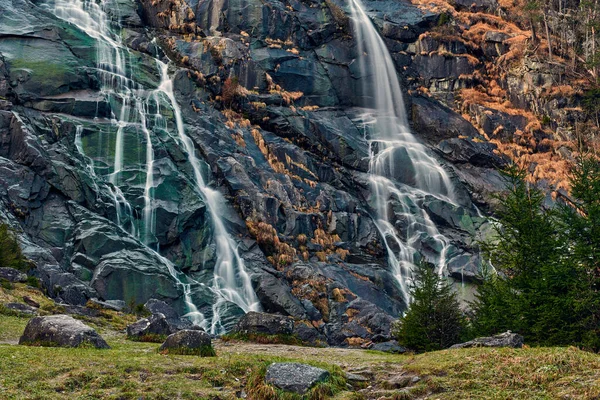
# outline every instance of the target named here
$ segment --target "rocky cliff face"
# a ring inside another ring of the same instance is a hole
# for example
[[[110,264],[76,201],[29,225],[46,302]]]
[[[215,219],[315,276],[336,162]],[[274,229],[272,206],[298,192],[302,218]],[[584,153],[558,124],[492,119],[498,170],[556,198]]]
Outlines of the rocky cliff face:
[[[390,323],[406,307],[387,264],[386,251],[373,219],[368,181],[368,147],[361,122],[361,74],[356,65],[356,46],[345,1],[173,0],[151,1],[114,0],[105,5],[112,28],[124,44],[136,96],[150,98],[162,82],[156,59],[172,62],[170,73],[186,130],[202,163],[204,179],[227,199],[218,212],[244,260],[263,310],[294,316],[308,333],[336,345],[358,344],[375,336],[388,337]],[[206,203],[196,189],[188,156],[177,138],[175,111],[158,101],[146,103],[149,128],[134,117],[130,125],[120,127],[116,120],[126,104],[101,88],[104,77],[98,67],[97,38],[58,17],[52,1],[0,0],[0,218],[17,230],[25,253],[36,264],[36,272],[52,296],[70,304],[84,304],[92,297],[142,303],[153,297],[173,303],[182,313],[187,312],[185,292],[208,319],[216,296],[210,289],[219,253]],[[474,280],[479,264],[474,238],[486,229],[481,211],[490,211],[490,194],[502,187],[496,168],[507,162],[476,127],[451,108],[447,98],[476,67],[466,49],[454,41],[446,54],[429,53],[441,44],[422,36],[439,25],[441,13],[423,10],[405,1],[366,1],[367,10],[393,56],[399,75],[410,92],[407,101],[415,133],[450,173],[458,194],[455,206],[432,197],[421,205],[452,245],[446,256],[448,274],[458,281]],[[437,263],[442,254],[425,231],[416,245],[421,257]],[[230,301],[221,316],[223,325],[229,329],[244,311]],[[400,233],[406,230],[398,200],[390,199],[391,221]],[[429,97],[413,89],[434,86],[447,95]],[[124,145],[122,168],[115,174],[119,134]],[[152,228],[144,217],[150,192],[152,203]],[[495,123],[486,111],[472,104],[472,113]],[[150,186],[147,172],[149,147],[153,155]],[[169,263],[178,271],[175,279]]]

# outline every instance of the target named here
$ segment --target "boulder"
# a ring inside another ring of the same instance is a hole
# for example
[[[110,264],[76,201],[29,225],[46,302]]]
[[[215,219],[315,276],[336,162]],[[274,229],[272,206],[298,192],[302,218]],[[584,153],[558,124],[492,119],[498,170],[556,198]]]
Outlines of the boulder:
[[[244,334],[255,333],[272,335],[283,334],[292,334],[294,327],[294,322],[292,318],[276,314],[270,314],[259,312],[248,312],[239,320],[237,325],[235,328],[235,332]]]
[[[463,343],[454,345],[449,348],[453,349],[465,348],[482,347],[502,347],[523,348],[524,340],[523,336],[508,331],[501,334],[489,337],[482,337]]]
[[[167,336],[177,331],[172,325],[170,325],[164,314],[158,313],[150,316],[150,317],[141,319],[134,323],[127,326],[127,336],[130,338],[135,338],[140,339],[146,336]]]
[[[106,349],[110,348],[104,339],[92,328],[68,315],[53,315],[51,316],[35,317],[29,321],[18,343],[22,345],[36,345],[56,347],[78,347],[88,345],[94,346],[95,348]]]
[[[266,382],[271,384],[280,389],[300,394],[304,394],[316,384],[325,380],[330,376],[329,372],[323,369],[300,363],[273,363],[268,367],[265,378]]]
[[[159,351],[177,354],[184,354],[206,356],[211,356],[215,354],[211,344],[211,339],[209,334],[201,330],[181,330],[167,337],[164,343],[160,346]]]
[[[27,281],[27,276],[26,274],[22,272],[12,268],[4,267],[5,268],[0,268],[0,279],[3,279],[14,283]]]
[[[406,349],[404,347],[400,346],[396,340],[392,340],[388,341],[374,344],[370,349],[384,352],[392,353],[401,354],[406,352]]]
[[[162,314],[166,317],[167,321],[172,327],[174,330],[195,329],[202,329],[194,324],[189,320],[185,318],[181,318],[175,309],[170,305],[163,301],[152,298],[147,301],[144,306],[150,313],[155,314]]]

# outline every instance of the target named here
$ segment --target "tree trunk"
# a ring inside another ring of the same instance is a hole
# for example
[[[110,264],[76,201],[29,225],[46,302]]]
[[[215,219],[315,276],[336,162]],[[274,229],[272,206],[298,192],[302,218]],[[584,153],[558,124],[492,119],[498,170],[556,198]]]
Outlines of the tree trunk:
[[[551,38],[548,23],[547,17],[546,10],[544,10],[543,15],[544,22],[547,39],[549,56],[549,60],[551,63],[552,59],[552,49]]]

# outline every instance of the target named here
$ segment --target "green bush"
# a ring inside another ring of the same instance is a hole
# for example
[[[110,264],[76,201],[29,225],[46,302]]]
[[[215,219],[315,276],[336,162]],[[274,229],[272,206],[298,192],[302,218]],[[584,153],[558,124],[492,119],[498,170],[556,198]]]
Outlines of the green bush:
[[[418,351],[431,351],[443,349],[460,342],[465,332],[466,321],[458,302],[457,296],[446,279],[438,275],[431,264],[423,262],[416,267],[413,277],[414,281],[410,291],[412,300],[406,313],[398,322],[393,332],[399,343],[410,349]]]
[[[0,267],[8,267],[20,270],[26,272],[30,267],[30,265],[24,257],[17,241],[13,233],[10,229],[7,224],[0,223]]]

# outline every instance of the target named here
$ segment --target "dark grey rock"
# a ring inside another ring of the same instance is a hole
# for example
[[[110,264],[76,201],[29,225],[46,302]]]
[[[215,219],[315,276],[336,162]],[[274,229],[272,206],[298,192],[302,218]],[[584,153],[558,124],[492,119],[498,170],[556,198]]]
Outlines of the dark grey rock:
[[[416,96],[412,98],[412,107],[413,127],[417,134],[427,142],[432,144],[436,144],[445,139],[457,138],[459,136],[465,136],[471,138],[481,137],[479,133],[474,126],[457,113],[432,99],[421,96]]]
[[[294,326],[293,334],[299,339],[305,343],[315,346],[323,346],[327,344],[327,339],[319,330],[312,326],[310,326],[303,322],[299,322]]]
[[[255,289],[257,295],[265,311],[272,313],[281,313],[302,319],[305,317],[305,311],[298,299],[291,294],[291,289],[285,281],[281,280],[270,274],[266,273],[261,276],[258,280]]]
[[[508,331],[501,334],[489,337],[482,337],[463,343],[454,345],[449,348],[453,349],[467,348],[478,347],[500,347],[523,348],[524,340],[523,336]]]
[[[63,347],[78,347],[84,345],[91,345],[97,348],[104,349],[110,348],[103,338],[92,328],[68,315],[51,315],[53,316],[36,317],[30,320],[27,325],[24,332],[19,341],[19,344],[26,345],[37,345]]]
[[[10,282],[16,283],[17,282],[23,282],[27,281],[27,275],[24,273],[15,269],[6,267],[2,267],[4,268],[0,268],[0,279],[4,279]]]
[[[498,7],[498,2],[495,0],[453,0],[455,8],[458,10],[465,10],[475,12],[488,12],[493,13]]]
[[[345,375],[345,376],[348,381],[359,382],[368,382],[369,380],[370,379],[366,377],[361,375],[348,372]]]
[[[168,319],[178,319],[179,315],[172,306],[161,300],[156,299],[152,298],[147,301],[143,306],[152,314],[162,314]]]
[[[37,309],[26,304],[18,303],[7,303],[3,305],[6,308],[15,311],[19,313],[33,315],[37,313]]]
[[[128,337],[135,337],[139,338],[148,335],[169,335],[177,331],[168,322],[166,318],[163,314],[158,313],[150,316],[150,317],[141,319],[127,327],[127,333]]]
[[[370,349],[385,352],[392,353],[401,354],[406,352],[406,349],[398,344],[398,342],[394,340],[389,340],[391,341],[382,342],[374,344]]]
[[[182,354],[187,350],[193,351],[196,350],[202,350],[211,347],[211,338],[209,334],[200,330],[182,330],[168,336],[164,343],[160,346],[159,351],[169,351],[170,349],[175,351],[183,349]]]
[[[235,328],[235,332],[244,334],[255,333],[272,335],[281,334],[292,334],[294,327],[294,322],[292,318],[277,314],[270,314],[259,312],[253,312],[251,311],[244,315],[238,322]]]
[[[304,394],[316,384],[325,380],[330,376],[329,372],[323,369],[300,363],[272,363],[267,369],[265,381],[279,388],[288,391],[300,394]]]
[[[178,330],[190,329],[194,330],[201,329],[201,328],[194,324],[189,320],[183,317],[180,317],[176,310],[172,306],[161,300],[155,299],[149,299],[144,305],[145,308],[153,314],[163,314],[173,329]]]

